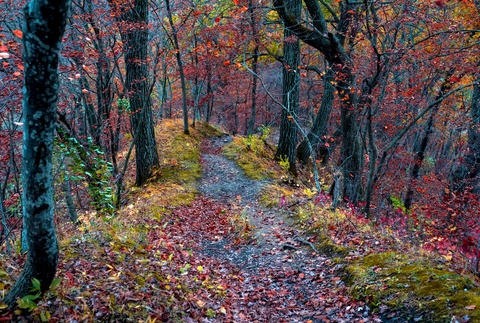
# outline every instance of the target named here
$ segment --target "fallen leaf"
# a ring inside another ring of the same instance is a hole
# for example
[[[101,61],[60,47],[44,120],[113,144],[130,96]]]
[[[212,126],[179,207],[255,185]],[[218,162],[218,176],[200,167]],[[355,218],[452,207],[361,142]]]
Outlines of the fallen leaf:
[[[13,30],[13,34],[19,38],[22,38],[23,36],[23,32],[20,30]]]
[[[476,305],[469,305],[464,307],[466,308],[464,309],[469,310],[475,310],[476,309]]]

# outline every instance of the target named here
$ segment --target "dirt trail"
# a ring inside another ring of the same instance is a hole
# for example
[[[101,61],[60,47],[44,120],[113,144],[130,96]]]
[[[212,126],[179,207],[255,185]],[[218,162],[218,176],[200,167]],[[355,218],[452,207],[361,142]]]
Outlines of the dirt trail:
[[[248,244],[231,247],[227,238],[219,241],[205,241],[202,246],[204,254],[237,267],[242,285],[228,292],[232,311],[232,322],[381,322],[378,318],[371,314],[367,306],[347,296],[346,288],[338,275],[339,266],[326,256],[315,253],[311,247],[301,243],[297,238],[302,234],[287,224],[287,214],[279,209],[266,209],[259,205],[256,196],[267,182],[248,179],[234,161],[229,160],[221,155],[221,147],[232,140],[229,136],[208,139],[203,145],[202,160],[204,175],[199,188],[203,195],[217,201],[239,205],[254,227],[254,238]],[[226,319],[215,319],[214,322],[222,322]]]

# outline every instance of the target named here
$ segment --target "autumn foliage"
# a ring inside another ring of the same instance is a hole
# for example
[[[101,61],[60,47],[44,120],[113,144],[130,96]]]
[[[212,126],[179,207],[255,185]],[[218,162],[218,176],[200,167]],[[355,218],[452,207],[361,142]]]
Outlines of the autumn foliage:
[[[270,273],[244,278],[237,269],[216,258],[199,256],[200,241],[226,236],[232,239],[226,248],[251,243],[253,226],[243,220],[240,204],[215,201],[200,195],[197,185],[202,176],[200,146],[204,153],[221,154],[238,163],[248,176],[273,182],[259,193],[260,203],[288,211],[321,252],[334,251],[329,257],[346,257],[359,270],[378,254],[393,252],[431,256],[446,269],[464,275],[480,273],[480,124],[479,46],[480,8],[477,0],[432,1],[393,0],[388,2],[304,1],[301,18],[294,24],[292,36],[282,39],[289,17],[273,5],[283,1],[236,0],[230,1],[171,1],[171,23],[164,1],[149,1],[149,25],[142,26],[122,21],[122,9],[133,1],[85,0],[74,2],[61,53],[59,75],[61,82],[56,147],[54,155],[56,204],[55,217],[62,240],[61,288],[51,294],[54,310],[46,302],[39,305],[33,315],[50,315],[60,321],[70,316],[85,320],[180,320],[185,317],[248,321],[256,319],[238,306],[277,297],[264,288],[239,299],[233,296],[249,278],[257,282],[268,278]],[[0,41],[0,240],[1,244],[0,289],[8,290],[23,260],[20,249],[22,218],[21,200],[22,96],[23,78],[21,12],[25,0],[5,0],[1,2]],[[132,93],[127,85],[125,54],[135,49],[126,47],[120,33],[148,28],[148,56],[142,63],[149,66],[147,74],[139,80],[149,92],[142,99],[151,104],[159,157],[146,186],[135,187],[135,131],[132,120],[140,115],[129,106]],[[333,97],[323,130],[307,164],[299,166],[297,178],[273,159],[278,142],[283,90],[282,70],[298,70],[300,81],[299,111],[288,120],[298,128],[298,144],[308,135],[331,87]],[[353,301],[344,285],[331,305],[323,293],[312,298],[312,308],[321,303],[328,310],[350,315],[343,305],[351,301],[356,309],[377,301],[370,294]],[[293,68],[284,62],[283,45],[301,40],[300,65]],[[342,60],[311,45],[327,40],[341,47]],[[225,133],[236,135],[224,148],[210,146],[206,139]],[[191,135],[179,133],[185,98]],[[337,193],[353,177],[357,188],[354,197]],[[345,136],[347,114],[355,132],[351,134],[357,146],[350,148]],[[393,263],[405,265],[404,257],[389,254],[380,260],[386,266]],[[299,272],[289,271],[281,280],[304,281]],[[354,172],[344,172],[351,156],[356,158]],[[323,19],[311,14],[317,4]],[[340,280],[340,273],[334,270],[327,275]],[[297,305],[291,304],[282,309],[294,312]],[[382,271],[372,264],[373,272],[381,276]],[[174,34],[180,40],[176,49]],[[184,71],[180,73],[178,55]],[[330,87],[324,83],[331,77]],[[69,224],[67,218],[79,225]]]

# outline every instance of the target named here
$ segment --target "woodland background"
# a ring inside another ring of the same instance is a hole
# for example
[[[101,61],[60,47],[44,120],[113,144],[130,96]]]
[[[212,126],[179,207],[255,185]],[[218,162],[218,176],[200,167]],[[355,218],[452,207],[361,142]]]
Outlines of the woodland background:
[[[420,241],[422,248],[439,252],[446,260],[463,259],[469,270],[478,274],[480,254],[480,102],[479,67],[480,4],[478,0],[426,1],[311,1],[289,2],[285,8],[282,1],[134,1],[134,12],[125,1],[86,0],[73,2],[61,53],[59,74],[61,82],[56,145],[54,150],[56,203],[56,217],[67,216],[75,223],[79,212],[94,210],[102,215],[113,215],[123,204],[125,187],[134,183],[139,187],[168,166],[161,163],[156,155],[154,127],[163,120],[182,118],[184,134],[203,120],[229,133],[246,135],[252,148],[256,137],[277,148],[272,154],[290,173],[284,177],[286,182],[302,182],[320,196],[331,193],[334,206],[346,207],[357,217],[372,222],[413,242]],[[25,1],[0,1],[0,203],[3,250],[8,253],[15,247],[22,221],[21,201],[22,91],[23,74],[22,49],[22,9]],[[137,169],[136,178],[129,171],[134,157]],[[314,150],[309,160],[309,142]]]

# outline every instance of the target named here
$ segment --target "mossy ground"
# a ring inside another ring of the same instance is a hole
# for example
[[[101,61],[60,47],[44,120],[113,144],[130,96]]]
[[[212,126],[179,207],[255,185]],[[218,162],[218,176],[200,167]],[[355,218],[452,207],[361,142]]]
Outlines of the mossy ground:
[[[236,161],[236,162],[243,170],[248,177],[254,179],[259,180],[270,179],[279,177],[279,171],[278,163],[273,160],[273,156],[274,152],[271,147],[264,142],[261,138],[255,135],[247,137],[235,136],[232,142],[227,145],[223,148],[223,154],[228,158]]]
[[[222,134],[220,130],[205,123],[201,122],[197,122],[195,128],[189,127],[190,135],[183,134],[183,128],[182,121],[178,119],[166,119],[159,124],[155,129],[156,139],[160,160],[160,167],[154,171],[151,180],[143,187],[134,187],[132,182],[128,183],[128,190],[129,200],[134,203],[135,209],[139,208],[136,202],[148,201],[141,209],[155,217],[160,215],[173,207],[189,204],[193,201],[198,194],[197,189],[197,182],[202,176],[202,170],[200,162],[200,144],[203,139],[212,136],[218,136]]]
[[[480,322],[480,289],[474,286],[471,279],[467,276],[458,274],[447,269],[443,264],[436,264],[432,259],[393,252],[382,253],[369,255],[347,266],[346,270],[351,291],[356,298],[369,300],[372,305],[385,305],[391,308],[404,309],[411,313],[419,313],[416,321],[425,322],[450,322],[453,316],[460,317],[469,317],[471,322]]]
[[[407,246],[392,235],[379,230],[374,223],[364,218],[356,210],[342,209],[330,210],[328,201],[317,203],[312,192],[308,188],[296,189],[276,182],[263,188],[259,198],[262,204],[267,207],[275,207],[280,205],[280,199],[283,195],[287,205],[299,200],[298,205],[291,209],[292,217],[297,227],[316,239],[314,245],[317,250],[344,264],[346,281],[354,297],[367,301],[377,312],[381,306],[397,311],[401,310],[403,320],[421,322],[450,322],[453,316],[461,318],[470,318],[470,322],[480,322],[480,290],[473,282],[475,278],[462,275],[448,269],[448,263],[439,263],[425,254],[421,256],[411,246]],[[231,159],[235,160],[248,176],[255,179],[273,178],[278,179],[285,174],[273,159],[273,151],[266,150],[259,138],[246,138],[236,137],[233,142],[224,149],[224,154]],[[384,252],[389,249],[403,251],[395,252]]]
[[[186,241],[171,240],[169,235],[176,237],[176,219],[171,216],[176,207],[190,205],[198,195],[196,188],[198,179],[202,176],[200,161],[200,143],[203,138],[221,135],[220,131],[204,123],[197,123],[197,128],[190,128],[190,137],[183,134],[181,120],[165,120],[155,129],[161,164],[150,181],[142,187],[133,187],[134,167],[130,167],[125,196],[125,205],[112,216],[103,215],[93,211],[81,212],[77,226],[63,220],[59,225],[58,233],[61,263],[56,275],[63,280],[56,289],[48,292],[45,298],[25,321],[39,321],[54,315],[60,316],[68,308],[69,314],[89,322],[155,322],[159,314],[163,312],[161,321],[168,320],[172,322],[182,322],[185,314],[179,303],[188,301],[195,295],[205,294],[205,299],[223,298],[224,288],[215,281],[215,273],[204,274],[202,266],[195,266],[189,270],[197,275],[187,275],[187,265],[192,253],[191,248],[186,246]],[[6,293],[11,287],[21,267],[3,267],[5,260],[0,256],[0,292]],[[11,263],[22,263],[24,255],[17,253],[11,256]],[[205,306],[202,310],[209,317],[217,313]],[[171,227],[174,234],[165,234]],[[202,274],[202,280],[195,277]],[[119,155],[124,158],[126,151]],[[232,221],[236,219],[233,214]]]

